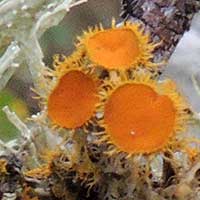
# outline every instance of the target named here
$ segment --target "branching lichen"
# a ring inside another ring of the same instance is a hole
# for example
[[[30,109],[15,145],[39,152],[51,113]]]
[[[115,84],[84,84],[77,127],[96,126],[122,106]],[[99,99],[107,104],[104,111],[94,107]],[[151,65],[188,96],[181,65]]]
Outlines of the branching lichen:
[[[0,199],[7,200],[22,198],[22,200],[33,199],[57,199],[61,200],[72,199],[118,200],[193,199],[198,199],[200,163],[199,165],[200,140],[188,133],[184,129],[186,119],[200,121],[199,114],[194,112],[188,105],[186,106],[172,81],[160,80],[158,71],[148,66],[158,66],[158,61],[169,57],[181,36],[188,27],[197,7],[191,8],[192,14],[175,1],[166,5],[166,1],[155,0],[155,4],[151,1],[123,1],[124,7],[124,15],[130,17],[133,22],[122,23],[108,30],[100,28],[94,28],[94,32],[89,31],[76,45],[75,53],[68,57],[60,55],[54,57],[54,71],[43,64],[43,53],[38,40],[47,29],[58,24],[70,8],[87,1],[64,0],[60,1],[5,0],[0,3],[0,29],[4,31],[0,32],[0,50],[4,53],[0,59],[0,90],[3,89],[15,71],[22,63],[26,64],[30,72],[36,93],[41,104],[41,111],[24,122],[7,106],[2,109],[10,121],[20,132],[19,138],[6,143],[0,140]],[[177,19],[178,11],[188,14],[184,19],[187,24],[176,37],[173,33],[178,24],[174,23],[172,29],[162,24],[153,24],[160,20],[160,14],[168,19]],[[95,93],[86,80],[88,77],[95,86]],[[171,40],[166,41],[163,34],[164,29]],[[143,21],[139,25],[133,26],[136,16],[138,21]],[[117,129],[109,132],[109,125]],[[116,93],[119,100],[115,100],[112,95]],[[136,149],[132,147],[134,138],[136,142]],[[160,40],[164,40],[161,46],[156,45]],[[122,92],[118,95],[120,88],[125,88]],[[186,5],[194,5],[186,0]],[[117,53],[113,51],[113,46],[117,48]],[[119,147],[120,151],[116,150],[113,146]],[[198,85],[193,78],[197,90]],[[82,101],[84,107],[79,107]],[[134,27],[138,30],[143,30],[138,33]],[[112,137],[109,141],[108,134]],[[133,56],[133,50],[137,55]],[[45,98],[46,104],[42,104]],[[127,107],[131,99],[131,105]],[[73,77],[68,79],[69,74]],[[107,112],[104,106],[108,107]],[[96,87],[101,89],[96,91]],[[180,131],[184,133],[177,134]],[[55,126],[50,122],[54,122]]]

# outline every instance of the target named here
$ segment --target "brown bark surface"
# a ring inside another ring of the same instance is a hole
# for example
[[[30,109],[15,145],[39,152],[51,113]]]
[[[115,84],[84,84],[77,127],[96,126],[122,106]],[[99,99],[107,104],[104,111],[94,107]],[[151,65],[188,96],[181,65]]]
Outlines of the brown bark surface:
[[[122,0],[123,10],[120,16],[126,20],[127,19],[135,21],[141,21],[150,32],[152,35],[152,40],[157,41],[161,40],[163,42],[161,46],[157,49],[156,54],[156,60],[165,59],[169,59],[181,37],[182,37],[185,31],[189,30],[193,16],[200,8],[200,0]]]

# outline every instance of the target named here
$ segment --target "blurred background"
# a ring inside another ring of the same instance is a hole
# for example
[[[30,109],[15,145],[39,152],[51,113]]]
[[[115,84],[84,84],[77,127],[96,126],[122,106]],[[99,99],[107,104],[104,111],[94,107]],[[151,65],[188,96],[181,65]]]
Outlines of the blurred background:
[[[102,23],[104,27],[109,27],[113,16],[118,23],[122,20],[119,18],[120,10],[120,0],[88,0],[88,2],[72,9],[66,15],[60,24],[49,29],[44,33],[40,39],[40,43],[44,54],[44,61],[47,66],[52,67],[52,58],[54,54],[63,54],[68,55],[72,53],[77,36],[82,34],[82,31],[88,28],[88,26],[93,26],[97,24]],[[193,22],[190,32],[186,33],[179,44],[169,63],[169,65],[166,69],[163,75],[165,77],[169,77],[173,79],[177,82],[180,89],[188,99],[194,109],[200,111],[200,99],[192,83],[191,76],[194,75],[200,86],[200,14],[197,14]],[[31,77],[25,62],[17,71],[16,73],[9,82],[6,88],[2,91],[0,91],[0,139],[7,141],[18,136],[18,132],[15,128],[7,119],[5,115],[1,110],[7,104],[11,109],[17,113],[22,120],[25,120],[27,116],[36,113],[40,110],[37,101],[32,98],[34,94],[31,89],[32,85],[31,81]]]

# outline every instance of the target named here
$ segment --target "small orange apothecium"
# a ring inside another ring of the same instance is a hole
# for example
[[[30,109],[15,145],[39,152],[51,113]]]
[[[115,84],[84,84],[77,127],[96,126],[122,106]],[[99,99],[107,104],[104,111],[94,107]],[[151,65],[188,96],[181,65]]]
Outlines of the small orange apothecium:
[[[98,101],[97,92],[97,85],[93,78],[87,74],[80,70],[74,70],[70,70],[60,78],[56,86],[53,90],[49,96],[48,101],[48,114],[52,121],[57,125],[61,127],[70,128],[75,128],[80,127],[89,120],[95,110],[95,106]]]
[[[149,35],[144,33],[145,32],[141,29],[141,25],[137,23],[126,22],[118,27],[115,26],[115,21],[112,22],[112,28],[103,30],[102,26],[99,28],[96,27],[93,31],[91,28],[88,32],[84,32],[83,36],[78,38],[80,42],[78,46],[83,46],[90,61],[107,69],[126,69],[139,67],[140,64],[146,67],[152,67],[156,65],[151,62],[151,58],[153,57],[153,51],[157,45],[150,43],[150,39]]]

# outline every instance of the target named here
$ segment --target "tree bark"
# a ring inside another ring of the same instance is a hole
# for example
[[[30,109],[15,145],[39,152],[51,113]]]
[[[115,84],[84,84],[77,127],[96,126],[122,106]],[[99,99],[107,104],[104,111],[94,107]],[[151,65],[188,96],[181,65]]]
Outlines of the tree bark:
[[[168,60],[171,55],[174,51],[176,46],[183,35],[185,31],[188,31],[190,27],[192,19],[195,14],[200,8],[200,0],[122,0],[122,4],[123,10],[120,16],[126,20],[139,21],[143,23],[148,31],[150,31],[153,41],[162,41],[161,45],[155,52],[155,59],[160,61],[164,59]]]

